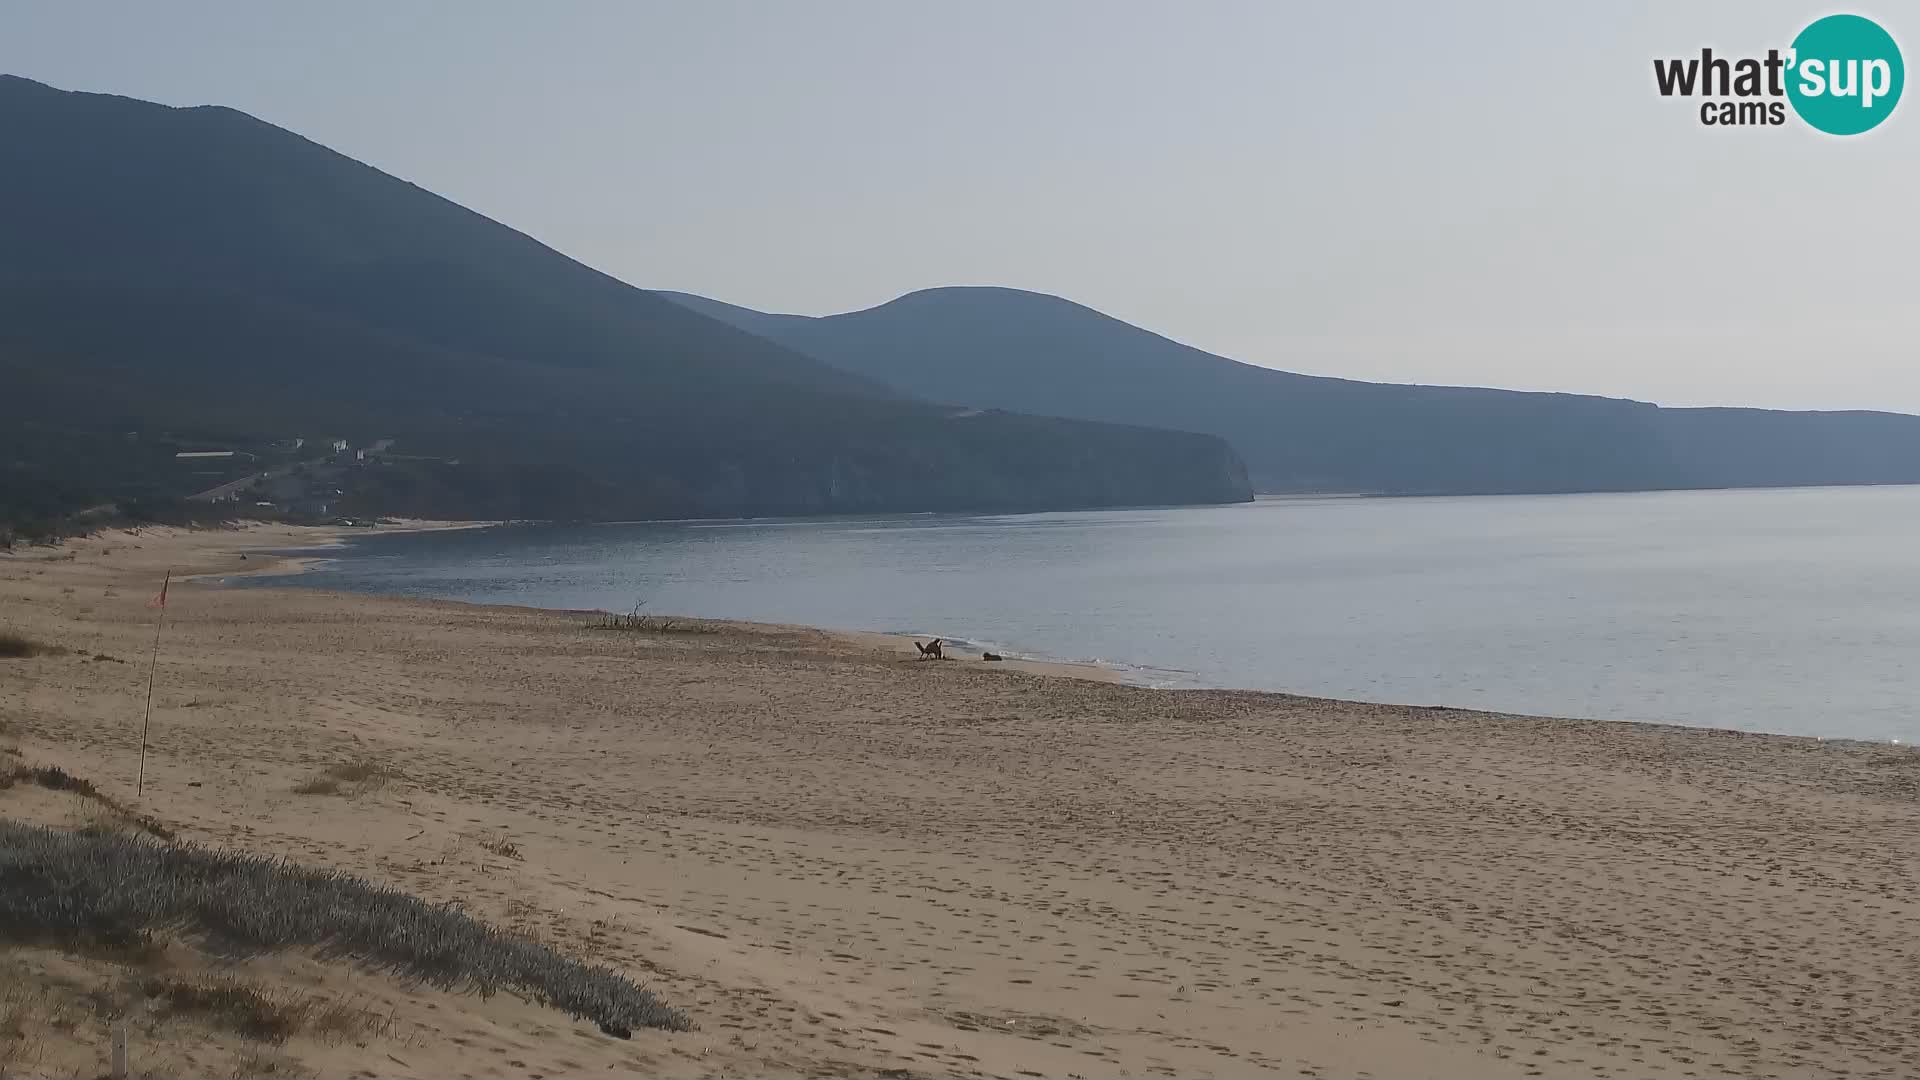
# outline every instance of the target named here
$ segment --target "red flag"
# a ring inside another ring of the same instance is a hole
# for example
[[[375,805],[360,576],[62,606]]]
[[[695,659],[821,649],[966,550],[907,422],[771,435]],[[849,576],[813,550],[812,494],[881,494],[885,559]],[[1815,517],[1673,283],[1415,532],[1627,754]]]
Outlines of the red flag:
[[[170,570],[163,582],[163,587],[157,595],[148,601],[147,606],[151,608],[164,608],[166,604],[167,594],[170,583]]]

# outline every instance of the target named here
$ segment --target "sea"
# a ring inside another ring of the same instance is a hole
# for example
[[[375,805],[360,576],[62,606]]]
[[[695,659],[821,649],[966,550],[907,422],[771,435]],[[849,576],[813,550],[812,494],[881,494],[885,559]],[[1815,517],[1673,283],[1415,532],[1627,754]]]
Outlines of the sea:
[[[300,576],[233,580],[234,585],[310,587],[490,603],[727,618],[945,637],[1015,656],[1108,664],[1136,682],[1170,688],[1250,688],[1356,700],[1908,743],[1920,740],[1920,486],[1533,496],[1277,498],[1230,506],[1007,515],[927,515],[580,525],[511,525],[476,530],[359,536]]]

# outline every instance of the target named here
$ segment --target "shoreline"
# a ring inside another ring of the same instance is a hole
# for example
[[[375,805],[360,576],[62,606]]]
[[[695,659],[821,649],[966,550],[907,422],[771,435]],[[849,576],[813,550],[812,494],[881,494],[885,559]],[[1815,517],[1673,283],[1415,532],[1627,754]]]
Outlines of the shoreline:
[[[981,661],[982,648],[943,637],[951,660],[960,660],[980,668],[1114,684],[1171,693],[1217,692],[1255,694],[1344,705],[1516,717],[1560,722],[1639,726],[1799,740],[1820,744],[1854,744],[1920,750],[1917,746],[1894,736],[1883,739],[1813,735],[1651,719],[1583,716],[1445,704],[1330,697],[1278,689],[1200,685],[1163,685],[1149,681],[1143,674],[1157,669],[1136,664],[1068,660],[1027,653],[991,663]],[[442,522],[411,520],[399,525],[372,530],[341,526],[292,526],[317,533],[317,541],[292,547],[278,544],[234,549],[270,559],[270,565],[234,571],[195,574],[192,579],[298,577],[328,557],[274,552],[347,547],[353,539],[383,534],[436,532],[499,527],[515,522]],[[917,658],[914,643],[934,635],[708,617],[683,613],[648,613],[658,618],[734,628],[743,632],[813,633],[889,655]],[[417,597],[399,593],[348,593],[396,600],[507,608],[556,615],[579,615],[581,611],[521,604]],[[295,586],[312,591],[333,592],[316,586]]]
[[[1133,676],[1149,669],[1137,665],[1056,659],[1042,655],[1007,655],[1003,661],[983,663],[980,648],[942,637],[953,659],[986,669],[1115,684],[1170,693],[1216,692],[1264,695],[1342,705],[1514,717],[1559,722],[1637,726],[1809,741],[1818,744],[1854,744],[1920,751],[1920,747],[1893,737],[1883,739],[1812,735],[1644,719],[1579,716],[1438,704],[1331,697],[1271,689],[1228,686],[1164,686]],[[377,529],[343,526],[282,526],[275,523],[255,523],[225,532],[252,534],[278,528],[313,533],[313,540],[293,546],[277,544],[233,548],[233,553],[268,559],[267,565],[215,572],[202,572],[178,579],[206,583],[209,579],[240,577],[256,579],[302,576],[328,556],[275,553],[349,547],[352,540],[369,536],[470,530],[516,524],[508,521],[454,522],[407,519]],[[680,613],[649,613],[658,618],[732,628],[747,633],[813,633],[889,655],[918,658],[914,643],[933,635],[718,618]],[[399,601],[453,604],[484,608],[500,607],[559,616],[578,616],[582,611],[532,605],[417,597],[396,593],[336,593],[340,595],[364,595]],[[292,586],[313,591],[335,593],[317,586]]]
[[[222,527],[149,526],[136,529],[111,529],[85,537],[68,538],[48,548],[58,550],[95,541],[102,547],[182,536],[198,536],[211,542],[224,537],[243,542],[196,544],[194,555],[218,559],[217,565],[176,574],[175,582],[217,586],[232,578],[264,579],[301,576],[330,557],[302,553],[317,549],[347,549],[353,540],[373,536],[473,530],[512,524],[504,521],[457,522],[405,519],[370,529],[356,526],[302,525],[257,521]],[[914,641],[930,636],[713,618],[664,613],[661,618],[734,628],[743,632],[818,633],[851,645],[893,655],[915,657]],[[1013,656],[990,664],[981,660],[980,650],[961,646],[951,660],[965,660],[987,669],[1132,685],[1121,669],[1095,663]],[[302,586],[308,590],[341,596],[364,595],[395,601],[459,604],[475,608],[507,607],[554,616],[577,616],[582,612],[556,608],[410,597],[403,594],[355,594]],[[270,533],[280,534],[269,542],[265,537]]]
[[[234,553],[265,557],[266,565],[233,570],[200,572],[180,579],[206,582],[212,579],[298,577],[329,557],[291,553],[319,548],[347,548],[354,539],[383,535],[455,531],[498,527],[509,522],[443,522],[412,520],[371,530],[344,526],[287,526],[318,531],[312,542],[304,542],[295,547],[278,544],[236,548]],[[961,660],[998,670],[1139,686],[1122,667],[1090,662],[1008,655],[1002,661],[984,662],[982,649],[943,638],[952,660]],[[745,631],[810,632],[824,634],[847,643],[901,656],[918,657],[913,643],[932,636],[714,618],[695,615],[664,613],[659,618],[729,626]],[[556,615],[578,614],[566,609],[514,604],[500,605],[457,600],[434,600],[480,607],[503,606]],[[366,594],[401,600],[423,600],[401,594]],[[262,531],[276,526],[262,525]]]
[[[1120,1075],[1489,1077],[1916,1074],[1920,945],[1920,755],[1907,748],[1650,724],[1565,720],[1221,690],[1165,691],[966,662],[919,663],[900,639],[697,619],[608,631],[588,613],[183,580],[167,605],[142,793],[135,797],[156,612],[146,606],[167,567],[200,574],[259,568],[261,547],[314,542],[324,530],[148,530],[0,557],[0,626],[53,649],[0,662],[0,761],[63,769],[201,847],[279,855],[386,884],[639,978],[701,1027],[614,1040],[535,1003],[408,985],[320,956],[264,957],[230,969],[271,991],[362,1002],[384,1017],[381,1034],[339,1043],[297,1036],[275,1051],[319,1075],[447,1076],[511,1058],[517,1075]],[[123,985],[108,960],[0,949],[0,976],[37,989]],[[0,788],[0,818],[71,830],[96,819],[78,796],[18,784]],[[46,1072],[93,1075],[107,1052],[101,1024],[41,1033]],[[226,1074],[224,1052],[144,1037],[139,1066],[169,1075]],[[314,782],[350,765],[379,780],[336,791]]]
[[[119,545],[139,549],[150,543],[175,547],[179,558],[162,560],[173,572],[173,583],[219,588],[225,578],[297,578],[330,556],[300,554],[314,549],[347,548],[352,540],[368,536],[475,530],[514,524],[508,521],[445,521],[404,518],[378,528],[251,521],[229,526],[153,526],[109,530],[36,548],[0,551],[0,568],[10,563],[65,561],[84,553],[90,541],[105,553]],[[952,655],[946,660],[963,663],[969,670],[1011,672],[1176,695],[1229,695],[1362,709],[1379,709],[1577,725],[1597,725],[1788,741],[1818,745],[1873,747],[1920,755],[1920,747],[1893,738],[1884,740],[1795,734],[1654,720],[1587,717],[1487,709],[1452,705],[1339,698],[1268,689],[1221,686],[1164,687],[1129,679],[1127,666],[1017,655],[992,663],[982,662],[979,648],[942,637]],[[711,632],[778,637],[812,637],[873,654],[919,661],[914,643],[932,635],[710,617],[678,613],[649,613],[647,617]],[[578,626],[580,617],[619,614],[599,609],[571,609],[299,586],[299,592],[342,600],[523,613]],[[207,563],[197,568],[170,565],[182,559]],[[278,533],[294,542],[264,539],[267,533]]]
[[[509,524],[501,521],[438,521],[422,519],[398,519],[393,522],[372,527],[325,525],[313,526],[254,521],[227,528],[191,529],[187,531],[228,532],[244,535],[253,535],[275,529],[285,529],[289,535],[312,533],[310,538],[296,545],[274,544],[233,548],[232,555],[262,558],[264,565],[219,571],[203,571],[184,576],[181,580],[203,581],[213,577],[255,577],[298,576],[329,557],[294,553],[317,549],[346,549],[354,539],[365,536],[477,530]],[[113,530],[138,536],[143,530]]]

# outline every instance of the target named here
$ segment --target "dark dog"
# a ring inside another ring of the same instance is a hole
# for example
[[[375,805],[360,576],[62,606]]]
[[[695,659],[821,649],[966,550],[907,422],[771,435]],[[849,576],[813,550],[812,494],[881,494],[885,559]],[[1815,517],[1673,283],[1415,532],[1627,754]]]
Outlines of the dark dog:
[[[944,658],[942,648],[942,639],[936,638],[929,643],[924,645],[916,641],[915,645],[922,659],[930,659],[939,660]]]

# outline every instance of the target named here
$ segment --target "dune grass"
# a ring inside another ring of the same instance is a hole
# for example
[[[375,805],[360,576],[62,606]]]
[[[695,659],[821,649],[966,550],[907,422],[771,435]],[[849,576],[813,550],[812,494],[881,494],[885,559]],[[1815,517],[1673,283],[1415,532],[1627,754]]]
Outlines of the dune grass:
[[[76,833],[0,821],[0,940],[71,947],[139,948],[160,932],[201,935],[214,948],[243,954],[302,947],[447,989],[470,988],[487,995],[506,989],[594,1023],[607,1033],[626,1038],[636,1028],[689,1029],[689,1020],[620,973],[567,958],[544,944],[490,927],[464,913],[333,870],[306,868],[275,859],[168,845],[129,835]]]

